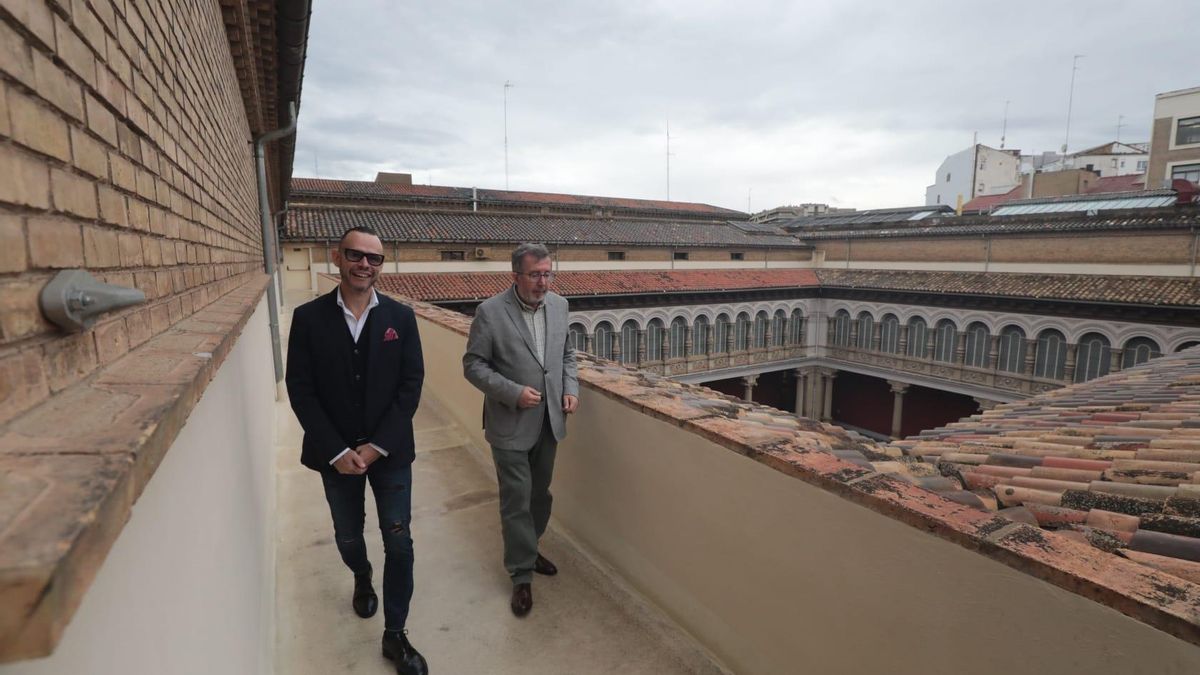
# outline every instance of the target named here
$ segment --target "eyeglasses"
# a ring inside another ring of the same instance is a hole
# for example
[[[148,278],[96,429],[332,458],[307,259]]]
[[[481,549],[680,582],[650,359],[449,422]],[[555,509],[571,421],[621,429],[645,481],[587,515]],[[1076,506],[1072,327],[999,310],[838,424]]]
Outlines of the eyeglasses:
[[[370,253],[350,248],[344,248],[343,253],[344,257],[350,262],[358,263],[365,258],[369,265],[376,267],[381,266],[384,261],[384,254]]]
[[[525,277],[531,281],[536,282],[544,279],[547,282],[553,281],[555,274],[552,272],[530,272],[528,273],[519,273],[520,275]]]

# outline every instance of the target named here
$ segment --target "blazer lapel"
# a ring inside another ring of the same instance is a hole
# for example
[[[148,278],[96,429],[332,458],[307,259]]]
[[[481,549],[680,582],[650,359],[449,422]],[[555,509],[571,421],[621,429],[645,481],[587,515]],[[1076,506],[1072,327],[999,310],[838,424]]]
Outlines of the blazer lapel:
[[[529,351],[536,361],[541,361],[537,357],[534,344],[534,339],[522,315],[522,311],[518,304],[515,287],[509,289],[509,291],[506,297],[505,307],[509,318],[514,325],[515,329],[521,337]]]
[[[327,296],[328,318],[324,323],[329,327],[329,336],[332,341],[333,351],[339,355],[339,363],[343,374],[348,375],[353,371],[352,354],[344,346],[348,338],[353,339],[346,323],[344,311],[337,303],[337,288]],[[339,380],[345,381],[344,377]]]

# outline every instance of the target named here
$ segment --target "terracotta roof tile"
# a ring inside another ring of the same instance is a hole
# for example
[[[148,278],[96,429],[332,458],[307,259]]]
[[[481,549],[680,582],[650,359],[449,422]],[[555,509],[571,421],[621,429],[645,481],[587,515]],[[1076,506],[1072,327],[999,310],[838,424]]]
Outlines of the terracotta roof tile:
[[[767,247],[803,247],[795,238],[776,234],[747,232],[726,222],[694,222],[663,220],[640,220],[605,218],[575,218],[515,215],[484,215],[468,213],[434,213],[411,211],[293,206],[288,211],[282,237],[285,241],[336,240],[349,226],[366,225],[373,227],[385,241],[467,243],[517,243],[527,241],[541,241],[549,244],[742,247],[746,248]]]

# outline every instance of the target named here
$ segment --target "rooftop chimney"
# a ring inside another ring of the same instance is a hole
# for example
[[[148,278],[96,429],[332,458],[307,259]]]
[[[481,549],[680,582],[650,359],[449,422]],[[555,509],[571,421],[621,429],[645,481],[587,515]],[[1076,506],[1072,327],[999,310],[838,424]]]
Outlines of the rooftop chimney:
[[[376,183],[387,184],[395,184],[408,186],[412,186],[412,174],[407,173],[378,172],[375,181]]]

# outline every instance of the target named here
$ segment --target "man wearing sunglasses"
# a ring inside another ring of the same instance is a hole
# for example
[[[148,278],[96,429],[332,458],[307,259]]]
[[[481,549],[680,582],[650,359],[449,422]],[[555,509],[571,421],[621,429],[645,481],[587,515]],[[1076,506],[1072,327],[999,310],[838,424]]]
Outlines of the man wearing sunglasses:
[[[424,374],[421,346],[413,310],[373,290],[384,260],[382,241],[369,227],[354,227],[345,232],[332,256],[341,278],[337,289],[295,309],[288,345],[287,387],[291,405],[304,431],[301,463],[320,473],[331,514],[338,553],[355,578],[351,608],[362,619],[375,615],[378,605],[364,538],[365,485],[369,481],[374,494],[385,554],[383,574],[383,604],[385,627],[382,643],[383,655],[394,661],[399,674],[427,674],[426,660],[408,642],[406,624],[413,587],[413,546],[410,533],[412,464],[414,457],[413,417],[418,406]]]
[[[505,567],[514,585],[509,607],[518,618],[527,615],[533,604],[531,585],[533,572],[552,576],[558,569],[537,550],[550,516],[552,498],[549,491],[557,444],[566,434],[565,417],[578,407],[578,383],[574,350],[567,339],[568,301],[548,289],[553,277],[553,262],[545,245],[523,243],[512,252],[512,287],[478,305],[471,327],[463,363],[465,378],[485,394],[484,411],[485,438],[490,443],[498,478]]]

